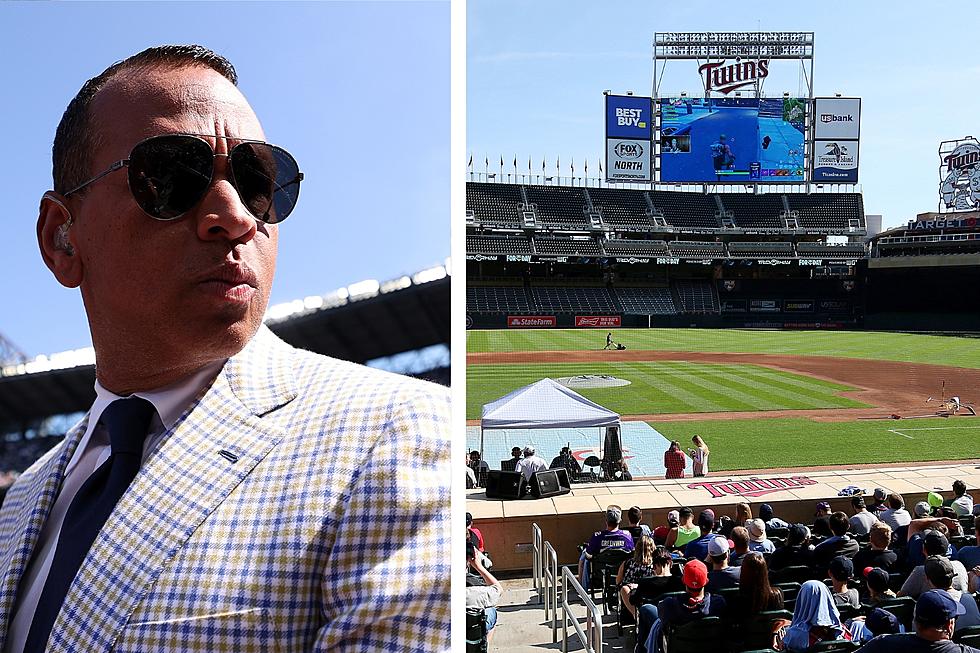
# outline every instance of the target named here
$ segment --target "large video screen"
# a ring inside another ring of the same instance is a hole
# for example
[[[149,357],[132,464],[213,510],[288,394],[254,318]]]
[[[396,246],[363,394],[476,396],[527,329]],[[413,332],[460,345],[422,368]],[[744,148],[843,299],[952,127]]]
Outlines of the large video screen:
[[[804,139],[807,100],[798,98],[685,98],[660,98],[659,107],[661,115],[661,155],[660,180],[664,182],[709,183],[764,183],[805,181]]]

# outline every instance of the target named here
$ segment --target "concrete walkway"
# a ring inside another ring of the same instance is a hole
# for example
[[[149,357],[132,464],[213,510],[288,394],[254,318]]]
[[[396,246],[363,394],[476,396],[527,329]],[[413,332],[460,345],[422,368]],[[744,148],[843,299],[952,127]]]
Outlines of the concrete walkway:
[[[543,651],[562,651],[561,611],[560,607],[556,644],[552,640],[551,620],[545,622],[543,603],[538,604],[531,577],[502,581],[504,591],[498,606],[498,622],[489,648],[490,652],[527,653],[539,653]],[[616,623],[613,616],[603,617],[603,652],[632,653],[635,635],[633,629],[626,629],[622,638],[617,635]],[[568,651],[580,651],[584,649],[569,622],[568,632],[569,636]],[[573,602],[571,608],[574,615],[579,618],[579,622],[584,625],[586,612],[581,602]]]

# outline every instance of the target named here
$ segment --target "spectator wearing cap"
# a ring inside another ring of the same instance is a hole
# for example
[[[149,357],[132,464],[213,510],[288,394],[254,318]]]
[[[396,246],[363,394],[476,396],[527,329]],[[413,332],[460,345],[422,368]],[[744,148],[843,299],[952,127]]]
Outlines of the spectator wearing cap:
[[[887,509],[885,502],[888,493],[882,488],[879,487],[874,490],[872,502],[867,505],[867,510],[878,516],[882,512]]]
[[[854,557],[854,567],[860,570],[869,567],[875,567],[882,568],[887,574],[897,570],[897,563],[898,557],[895,551],[888,548],[891,543],[892,532],[888,524],[879,521],[872,525],[869,536],[870,547],[861,549]]]
[[[485,547],[483,535],[479,528],[472,526],[473,522],[473,518],[471,512],[466,512],[465,519],[467,531],[467,540],[473,543],[478,550],[482,552]]]
[[[762,504],[759,509],[759,518],[763,520],[768,530],[777,529],[784,529],[789,527],[789,523],[775,516],[772,507],[768,504]]]
[[[929,589],[924,564],[915,567],[906,580],[897,596],[909,596],[917,599],[921,594]],[[929,530],[923,538],[922,548],[927,557],[932,556],[941,556],[948,560],[947,554],[949,545],[946,537],[939,530]],[[955,573],[951,583],[952,588],[962,591],[968,591],[969,583],[966,570],[960,562],[951,560],[951,565]]]
[[[955,629],[956,630],[980,624],[980,611],[973,596],[967,592],[953,589],[952,585],[956,572],[950,560],[941,556],[931,556],[925,560],[924,568],[925,574],[931,589],[945,590],[955,600],[962,604],[965,610],[964,614],[957,619]]]
[[[893,532],[904,526],[908,526],[912,519],[905,507],[904,499],[900,493],[891,493],[887,496],[886,501],[888,508],[879,514],[879,519],[887,524],[891,527]]]
[[[955,480],[952,486],[954,497],[943,504],[951,507],[958,517],[963,516],[971,515],[974,508],[974,501],[971,495],[967,494],[967,485],[961,480]]]
[[[835,512],[830,515],[829,520],[830,528],[833,535],[816,546],[813,552],[813,563],[819,571],[825,571],[831,559],[839,555],[853,558],[860,549],[859,543],[849,535],[848,530],[850,525],[846,514],[842,512]]]
[[[659,647],[660,635],[665,628],[684,624],[710,616],[721,616],[725,613],[726,605],[723,597],[706,591],[708,580],[708,571],[706,565],[699,560],[691,560],[684,565],[682,578],[686,593],[686,597],[680,599],[674,596],[670,596],[662,600],[658,606],[646,605],[639,609],[639,623],[653,624],[645,641],[645,646],[637,646],[637,650],[641,649],[649,653],[661,653]]]
[[[932,509],[927,501],[921,501],[916,503],[913,509],[913,519],[919,519],[931,516]]]
[[[930,590],[922,595],[916,603],[914,614],[915,633],[895,634],[876,637],[860,649],[860,653],[900,653],[926,651],[933,653],[980,653],[980,649],[951,642],[957,617],[963,614],[963,606],[952,598],[947,592],[940,590]]]
[[[771,555],[768,561],[770,569],[777,570],[792,566],[809,566],[812,555],[812,546],[810,542],[811,535],[808,527],[802,524],[794,524],[789,527],[785,546],[776,549]]]
[[[848,606],[856,608],[860,608],[860,602],[858,590],[852,587],[848,587],[848,583],[854,578],[854,568],[851,559],[838,555],[829,562],[828,571],[833,587],[832,596],[835,604],[838,608]]]
[[[566,469],[570,479],[574,478],[583,471],[581,466],[572,454],[569,446],[564,446],[560,451],[559,455],[552,459],[549,469]]]
[[[732,549],[729,559],[729,564],[733,566],[740,566],[743,559],[750,552],[749,547],[749,533],[747,529],[741,525],[732,529],[730,537],[732,544]]]
[[[793,619],[783,638],[783,646],[786,651],[799,652],[806,651],[816,643],[850,638],[841,621],[839,611],[835,604],[829,588],[822,581],[810,580],[802,584],[798,593],[793,613]]]
[[[864,569],[863,574],[866,580],[868,591],[868,604],[874,606],[884,601],[896,598],[896,594],[889,588],[890,577],[888,572],[884,569],[877,567],[869,567]]]
[[[698,539],[701,535],[701,530],[694,522],[694,517],[693,510],[688,507],[684,507],[677,511],[670,512],[678,512],[678,520],[677,524],[673,526],[666,536],[665,546],[669,549],[683,549],[688,543]],[[668,524],[670,521],[670,514],[668,514]]]
[[[831,513],[831,507],[829,503],[825,501],[816,503],[816,507],[812,531],[815,536],[828,537],[832,535],[829,523],[829,517]]]
[[[905,633],[904,627],[895,615],[885,609],[879,608],[873,608],[868,614],[865,620],[865,631],[864,635],[861,639],[862,642],[866,642],[875,637],[882,635]]]
[[[679,522],[679,512],[676,510],[672,510],[668,512],[666,525],[661,525],[655,528],[653,532],[653,537],[656,544],[661,545],[665,545],[668,536],[671,530],[676,528]]]
[[[530,482],[532,476],[535,472],[547,470],[548,466],[545,460],[537,455],[533,446],[528,445],[523,449],[524,458],[517,463],[515,470],[523,474],[526,480]]]
[[[708,552],[708,545],[711,540],[719,536],[713,532],[715,520],[715,515],[712,509],[705,509],[699,514],[698,521],[698,526],[700,530],[700,537],[688,543],[684,549],[684,554],[686,558],[693,558],[699,560],[705,560]]]
[[[751,519],[746,522],[745,526],[749,534],[749,550],[765,554],[772,554],[775,550],[775,546],[772,541],[767,538],[765,522],[761,519]]]
[[[980,546],[974,545],[961,547],[955,557],[959,561],[969,570],[974,568],[980,566]],[[974,532],[977,542],[980,543],[980,519],[974,518]]]
[[[956,535],[960,533],[960,526],[958,521],[951,517],[927,517],[914,520],[908,527],[906,554],[906,562],[909,568],[923,564],[927,555],[923,551],[924,538],[927,532],[933,530],[937,531],[947,538],[947,543],[950,535]],[[950,545],[947,551],[937,552],[952,558],[956,557],[956,549]]]
[[[512,455],[511,459],[505,461],[501,461],[501,469],[504,471],[516,471],[516,465],[522,460],[522,448],[514,446],[516,447],[512,447],[511,454]]]
[[[741,571],[740,567],[729,566],[729,555],[731,547],[731,542],[722,536],[717,536],[708,543],[708,556],[706,562],[710,565],[709,578],[707,589],[713,593],[719,590],[738,586]]]
[[[851,503],[855,513],[849,518],[850,528],[850,532],[857,535],[869,535],[872,525],[879,521],[877,516],[867,510],[863,496],[856,496],[852,498]]]
[[[593,557],[601,552],[612,550],[633,551],[634,545],[631,535],[619,528],[622,516],[621,509],[616,506],[609,506],[605,512],[605,520],[604,529],[593,534],[581,555],[579,561],[579,576],[584,588],[588,589],[589,563]]]
[[[686,458],[682,450],[678,441],[672,441],[669,448],[664,454],[664,465],[666,472],[665,479],[675,479],[684,478],[684,474],[686,465]]]

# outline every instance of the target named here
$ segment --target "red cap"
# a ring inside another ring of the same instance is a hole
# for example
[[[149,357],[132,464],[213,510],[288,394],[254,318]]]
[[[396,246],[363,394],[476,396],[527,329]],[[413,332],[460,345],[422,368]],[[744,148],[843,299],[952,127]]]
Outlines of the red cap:
[[[701,589],[708,583],[708,572],[705,564],[699,560],[691,560],[684,565],[683,572],[683,582],[686,587],[693,589]]]
[[[661,540],[665,539],[670,529],[665,526],[659,526],[653,531],[653,535],[655,539],[661,539]]]

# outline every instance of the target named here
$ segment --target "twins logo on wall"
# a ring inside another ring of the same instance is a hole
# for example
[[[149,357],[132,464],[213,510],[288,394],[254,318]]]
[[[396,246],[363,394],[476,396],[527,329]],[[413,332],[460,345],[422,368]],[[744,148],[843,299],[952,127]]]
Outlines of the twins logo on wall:
[[[980,208],[980,144],[974,139],[960,141],[948,141],[941,144],[940,153],[943,166],[941,173],[942,179],[939,190],[942,205],[947,209],[960,210],[975,210]],[[952,151],[946,155],[942,154],[951,147]]]

